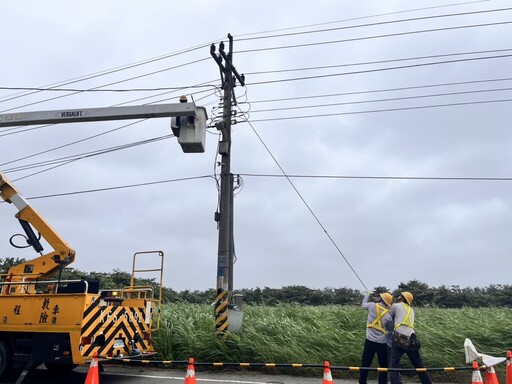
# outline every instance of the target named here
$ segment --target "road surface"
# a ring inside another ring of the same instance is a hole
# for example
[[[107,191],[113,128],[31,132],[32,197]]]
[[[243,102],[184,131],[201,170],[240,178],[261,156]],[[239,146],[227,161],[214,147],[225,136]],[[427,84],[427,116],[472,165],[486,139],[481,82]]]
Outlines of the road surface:
[[[108,364],[104,366],[104,371],[100,373],[100,384],[107,384],[183,384],[187,369],[169,369],[140,366],[116,365]],[[323,374],[322,369],[318,369],[318,377],[303,378],[289,375],[278,375],[249,371],[245,369],[222,370],[213,370],[208,372],[196,371],[196,380],[198,384],[217,384],[221,383],[232,384],[317,384],[322,382]],[[81,366],[72,371],[58,375],[48,372],[42,365],[25,377],[23,384],[54,384],[58,383],[75,384],[84,384],[87,373],[89,367]],[[16,378],[8,380],[0,380],[0,383],[11,384],[16,383]]]

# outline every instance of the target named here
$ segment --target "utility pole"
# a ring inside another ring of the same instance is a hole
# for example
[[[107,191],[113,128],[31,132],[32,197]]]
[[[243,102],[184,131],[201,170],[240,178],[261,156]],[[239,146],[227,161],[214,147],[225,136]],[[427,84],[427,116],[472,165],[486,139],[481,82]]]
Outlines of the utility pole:
[[[215,44],[211,45],[210,54],[219,66],[222,83],[223,95],[223,112],[222,121],[217,124],[217,129],[221,131],[222,138],[219,144],[219,154],[221,158],[220,191],[220,208],[216,215],[219,230],[218,245],[217,280],[217,294],[215,302],[215,323],[216,333],[220,336],[224,336],[228,326],[228,305],[231,299],[233,288],[233,268],[234,254],[233,221],[234,212],[233,207],[233,175],[231,171],[231,130],[232,108],[237,102],[233,91],[237,79],[241,86],[245,86],[245,79],[243,75],[239,75],[232,63],[233,53],[233,37],[228,33],[229,45],[229,52],[225,53],[223,41],[219,45],[219,55],[215,53]]]

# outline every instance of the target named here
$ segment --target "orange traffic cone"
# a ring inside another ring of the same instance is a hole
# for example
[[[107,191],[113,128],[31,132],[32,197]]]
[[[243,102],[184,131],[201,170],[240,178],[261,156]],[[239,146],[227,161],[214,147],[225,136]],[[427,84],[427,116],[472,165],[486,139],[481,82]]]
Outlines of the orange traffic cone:
[[[188,366],[184,384],[196,384],[195,371],[194,364],[194,360],[193,358],[189,358]]]
[[[472,364],[472,371],[473,369],[472,376],[472,384],[483,384],[483,380],[481,375],[480,370],[478,363],[479,362],[474,361]]]
[[[330,384],[334,383],[332,377],[330,368],[329,361],[325,361],[324,364],[324,365],[323,384]]]
[[[499,384],[499,382],[495,371],[493,367],[491,366],[487,368],[485,376],[485,384]]]
[[[85,384],[99,384],[99,376],[98,359],[98,355],[96,351],[95,351],[92,359],[90,365],[88,372],[86,377]]]
[[[512,351],[507,351],[506,370],[506,384],[512,384]]]

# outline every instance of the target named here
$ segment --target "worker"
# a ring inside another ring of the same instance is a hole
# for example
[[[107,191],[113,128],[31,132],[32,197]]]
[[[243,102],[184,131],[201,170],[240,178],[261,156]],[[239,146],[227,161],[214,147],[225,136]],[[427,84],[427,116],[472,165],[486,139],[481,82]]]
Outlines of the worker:
[[[366,332],[366,336],[362,356],[361,367],[370,367],[374,357],[377,353],[378,363],[381,368],[388,368],[388,349],[387,342],[388,332],[392,331],[393,327],[393,320],[389,313],[389,309],[393,301],[392,295],[387,292],[380,293],[376,301],[370,301],[370,292],[366,291],[362,301],[362,308],[368,310]],[[367,384],[368,370],[360,369],[359,384]],[[379,372],[378,377],[378,384],[387,384],[387,372]]]
[[[415,316],[414,311],[411,307],[414,299],[413,294],[409,292],[405,291],[398,295],[397,302],[392,305],[389,312],[393,318],[394,326],[393,341],[391,351],[390,368],[399,368],[400,359],[406,353],[412,364],[415,368],[425,368],[420,355],[420,344],[414,329]],[[426,371],[420,372],[416,371],[422,384],[432,384],[430,377]],[[390,377],[391,384],[401,384],[400,372],[391,370]]]

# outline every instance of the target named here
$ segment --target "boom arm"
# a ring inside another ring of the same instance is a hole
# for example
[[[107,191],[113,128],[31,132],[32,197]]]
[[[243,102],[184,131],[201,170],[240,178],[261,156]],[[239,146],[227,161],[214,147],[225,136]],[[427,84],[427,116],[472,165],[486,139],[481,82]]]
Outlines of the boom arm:
[[[16,215],[27,235],[28,242],[41,256],[29,261],[15,265],[9,269],[8,274],[11,281],[30,281],[49,276],[61,268],[74,262],[75,252],[29,203],[25,199],[16,189],[13,185],[4,175],[0,173],[0,195],[2,199],[8,203],[13,203],[19,211]],[[42,255],[43,249],[33,232],[30,226],[34,227],[48,243],[53,249],[53,251]]]

